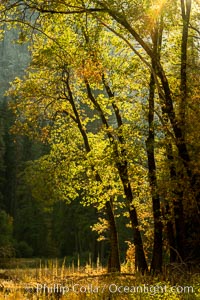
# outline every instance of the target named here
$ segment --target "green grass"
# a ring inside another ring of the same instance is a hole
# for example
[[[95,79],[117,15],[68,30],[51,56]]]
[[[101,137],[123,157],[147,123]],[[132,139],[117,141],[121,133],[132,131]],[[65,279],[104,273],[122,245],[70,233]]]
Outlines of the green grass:
[[[196,272],[190,273],[183,270],[179,267],[166,271],[161,275],[155,276],[127,273],[126,266],[122,266],[122,274],[106,274],[106,270],[101,267],[95,268],[89,265],[82,267],[75,268],[73,264],[67,268],[64,261],[60,266],[57,260],[50,260],[44,264],[40,263],[37,268],[20,268],[0,270],[0,299],[17,300],[38,300],[49,299],[53,300],[60,299],[68,299],[73,300],[78,299],[82,300],[86,299],[103,300],[113,299],[148,300],[152,299],[159,300],[200,300],[200,273]]]

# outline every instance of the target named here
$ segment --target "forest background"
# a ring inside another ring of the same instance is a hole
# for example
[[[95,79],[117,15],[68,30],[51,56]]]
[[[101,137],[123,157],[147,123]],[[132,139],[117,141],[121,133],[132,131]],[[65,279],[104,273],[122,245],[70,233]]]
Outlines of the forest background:
[[[153,272],[162,271],[163,265],[176,262],[197,265],[200,260],[199,246],[200,242],[200,193],[199,126],[199,19],[200,3],[194,0],[167,1],[51,1],[24,0],[20,1],[1,1],[0,7],[2,36],[11,29],[14,43],[20,44],[26,56],[26,70],[12,82],[5,96],[1,95],[0,168],[1,195],[0,199],[1,211],[0,226],[1,230],[0,249],[1,257],[67,257],[71,260],[80,255],[82,261],[87,261],[90,252],[93,263],[99,260],[108,266],[108,271],[120,271],[122,262],[129,260],[134,263],[135,269],[143,272],[149,270]]]

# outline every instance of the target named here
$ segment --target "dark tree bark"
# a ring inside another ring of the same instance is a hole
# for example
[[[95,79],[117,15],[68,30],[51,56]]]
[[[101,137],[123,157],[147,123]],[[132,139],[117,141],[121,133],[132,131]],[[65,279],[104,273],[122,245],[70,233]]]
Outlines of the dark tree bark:
[[[183,130],[184,132],[185,130],[185,116],[187,101],[188,92],[187,81],[187,56],[188,50],[187,52],[188,42],[189,24],[191,8],[191,0],[181,0],[182,24],[183,23],[182,35],[181,50],[181,80],[180,89],[181,93],[180,110],[180,124]]]
[[[180,119],[180,125],[185,135],[187,130],[186,125],[186,114],[188,102],[188,42],[190,21],[190,17],[192,2],[192,0],[181,0],[182,25],[182,31],[181,54],[181,74],[180,90],[181,96],[179,109]],[[184,259],[186,260],[191,257],[195,257],[200,260],[199,247],[200,245],[195,240],[200,240],[199,230],[198,229],[200,226],[200,191],[199,186],[200,180],[199,175],[193,173],[191,179],[191,195],[193,191],[196,199],[196,205],[198,209],[192,207],[193,213],[186,213],[185,222],[185,248]],[[197,248],[194,252],[195,247]],[[194,247],[194,244],[197,245]]]
[[[134,199],[133,196],[131,187],[128,175],[128,165],[126,160],[123,161],[125,162],[119,162],[118,161],[117,166],[121,180],[123,185],[124,191],[127,201],[129,208],[129,214],[132,226],[133,232],[133,236],[135,248],[135,253],[136,253],[135,257],[136,261],[136,267],[137,265],[139,271],[143,272],[148,271],[148,267],[145,256],[142,239],[141,234],[139,228],[139,224],[136,209],[132,204]]]
[[[170,263],[172,263],[176,262],[177,255],[176,248],[176,242],[175,238],[173,222],[172,217],[171,211],[169,205],[170,204],[166,204],[165,209],[165,213],[164,217],[167,223],[166,225],[167,233],[167,237],[169,245],[170,257]]]
[[[149,111],[148,115],[149,131],[148,137],[146,142],[147,156],[148,160],[149,180],[150,187],[153,207],[154,227],[154,239],[153,252],[151,266],[151,270],[153,273],[157,271],[161,271],[162,269],[162,225],[161,218],[160,201],[160,197],[158,191],[156,168],[154,149],[154,142],[155,138],[154,127],[154,107],[155,85],[155,81],[152,73],[150,78],[149,93]]]
[[[110,235],[110,253],[108,265],[108,272],[120,272],[121,267],[120,266],[119,253],[118,234],[114,215],[111,201],[107,202],[106,203],[106,210],[108,218]]]
[[[180,184],[184,181],[180,179],[180,173],[178,177],[178,175],[176,169],[173,155],[172,150],[172,145],[168,143],[167,148],[167,155],[169,166],[171,182],[172,186],[176,186],[175,190],[173,192],[172,190],[173,198],[173,211],[175,226],[175,241],[176,239],[175,246],[173,241],[172,240],[170,246],[173,247],[178,255],[176,258],[177,261],[184,260],[185,256],[185,224],[183,206],[183,188]],[[172,260],[174,259],[174,254],[172,255],[173,259]]]

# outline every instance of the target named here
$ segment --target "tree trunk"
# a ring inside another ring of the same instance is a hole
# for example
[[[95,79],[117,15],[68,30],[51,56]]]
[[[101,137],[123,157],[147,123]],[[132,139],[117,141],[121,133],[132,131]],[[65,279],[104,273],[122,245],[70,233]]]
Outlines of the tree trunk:
[[[176,248],[176,243],[174,231],[173,225],[172,218],[170,211],[169,205],[166,206],[167,223],[166,228],[167,226],[167,237],[169,245],[170,257],[170,263],[172,263],[176,262],[177,255]]]
[[[142,272],[143,273],[147,271],[148,271],[148,267],[145,256],[141,234],[139,229],[139,225],[137,217],[136,209],[134,207],[129,209],[129,214],[132,226],[133,231],[133,235],[135,248],[135,265],[138,271]]]
[[[108,218],[110,235],[110,253],[108,265],[108,272],[120,272],[121,268],[120,265],[119,252],[118,235],[116,226],[115,219],[113,212],[112,204],[109,200],[109,202],[106,202],[106,209]]]
[[[178,177],[174,161],[174,159],[172,151],[172,145],[168,143],[167,148],[167,155],[169,166],[171,182],[171,185],[177,187],[172,191],[173,199],[174,199],[172,204],[173,206],[174,213],[175,231],[175,240],[176,238],[175,248],[178,255],[176,260],[183,260],[185,256],[184,252],[185,244],[185,226],[183,206],[183,188],[181,184],[184,181],[181,181],[180,175],[180,173]]]
[[[158,191],[156,171],[156,167],[154,151],[154,102],[155,86],[155,82],[153,74],[151,74],[149,92],[149,110],[148,117],[149,129],[149,133],[148,138],[146,142],[147,155],[148,159],[149,181],[151,192],[152,202],[153,206],[154,228],[154,239],[153,252],[151,266],[151,270],[153,273],[157,271],[162,271],[162,227],[161,216],[160,203],[160,199]]]
[[[181,96],[180,107],[179,111],[180,115],[180,127],[181,125],[183,131],[185,131],[185,114],[187,102],[188,87],[187,86],[187,50],[188,40],[189,24],[191,8],[191,0],[181,0],[181,7],[182,17],[183,27],[182,32],[181,53],[181,82],[180,86]]]
[[[142,272],[143,273],[146,271],[148,271],[148,267],[145,256],[141,234],[140,230],[139,229],[139,224],[136,210],[134,206],[132,205],[133,199],[134,201],[130,182],[128,176],[128,172],[127,161],[123,161],[125,162],[118,162],[117,166],[124,190],[124,193],[126,197],[128,206],[129,206],[129,214],[132,226],[133,232],[133,239],[134,239],[136,264],[138,266],[138,270]]]

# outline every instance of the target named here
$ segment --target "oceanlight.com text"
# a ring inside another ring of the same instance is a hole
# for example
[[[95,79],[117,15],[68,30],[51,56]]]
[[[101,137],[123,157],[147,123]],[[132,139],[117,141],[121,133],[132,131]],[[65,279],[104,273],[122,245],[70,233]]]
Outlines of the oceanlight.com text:
[[[167,292],[174,293],[184,293],[188,294],[190,293],[194,293],[194,290],[192,286],[174,286],[170,287],[166,285],[151,285],[145,284],[137,286],[122,286],[124,285],[119,286],[115,284],[111,284],[110,283],[109,288],[110,293],[148,293],[152,295],[162,293],[169,293]]]
[[[63,295],[69,293],[89,293],[93,294],[98,293],[103,293],[108,291],[112,294],[132,294],[136,293],[141,294],[148,294],[153,295],[161,293],[161,294],[166,293],[190,294],[194,293],[194,288],[191,286],[182,286],[176,285],[178,286],[156,285],[152,285],[144,284],[136,286],[130,285],[131,286],[125,285],[118,285],[114,283],[110,283],[112,284],[98,285],[89,284],[84,285],[80,284],[65,285],[57,284],[50,285],[44,284],[37,284],[36,291],[36,293],[45,293],[50,294],[59,293]]]

